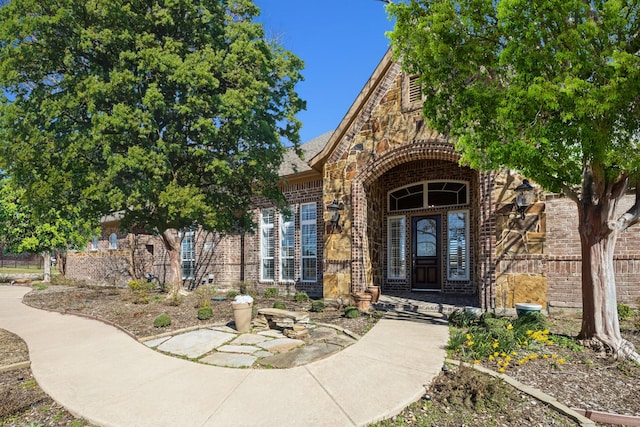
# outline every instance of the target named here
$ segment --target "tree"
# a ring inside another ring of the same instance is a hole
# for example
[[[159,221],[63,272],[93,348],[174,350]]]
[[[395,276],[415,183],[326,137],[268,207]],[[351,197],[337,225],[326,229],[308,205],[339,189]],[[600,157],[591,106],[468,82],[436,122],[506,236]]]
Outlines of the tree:
[[[253,225],[248,209],[257,194],[281,203],[284,199],[278,187],[278,172],[287,140],[297,146],[299,123],[294,115],[305,106],[293,89],[300,79],[301,60],[265,38],[262,26],[252,21],[260,11],[250,0],[108,0],[43,2],[36,0],[14,0],[0,9],[0,85],[6,95],[0,106],[0,158],[9,175],[27,189],[27,196],[44,210],[58,205],[61,198],[78,207],[84,218],[98,218],[106,213],[120,212],[124,230],[141,229],[160,235],[170,256],[174,292],[181,289],[180,249],[182,230],[202,227],[215,232]]]
[[[53,210],[39,217],[25,203],[25,191],[17,186],[10,178],[2,178],[0,182],[0,237],[4,246],[13,252],[18,253],[28,252],[42,255],[44,259],[44,282],[50,281],[51,264],[51,252],[55,253],[58,267],[61,273],[65,273],[66,250],[82,248],[96,229],[95,225],[76,217],[75,220],[73,213],[74,207],[66,206],[71,211],[64,215]]]
[[[441,0],[411,0],[390,5],[388,11],[397,21],[391,37],[396,56],[409,73],[419,73],[425,96],[423,112],[432,127],[452,138],[466,163],[481,170],[511,168],[534,180],[549,191],[563,192],[577,204],[582,258],[583,320],[579,337],[592,343],[600,343],[618,355],[639,358],[632,346],[621,338],[617,313],[613,257],[616,240],[623,231],[639,221],[640,205],[637,191],[640,161],[638,146],[640,130],[640,5],[637,1],[523,0]],[[619,215],[617,207],[619,200],[631,189],[636,189],[636,203],[627,211]]]

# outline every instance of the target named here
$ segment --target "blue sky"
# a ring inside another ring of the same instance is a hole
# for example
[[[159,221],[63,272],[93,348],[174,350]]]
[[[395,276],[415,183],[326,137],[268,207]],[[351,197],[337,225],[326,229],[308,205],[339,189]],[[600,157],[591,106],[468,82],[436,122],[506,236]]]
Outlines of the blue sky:
[[[375,0],[253,0],[261,10],[259,21],[263,23],[268,38],[275,38],[279,43],[305,61],[304,80],[296,88],[298,93],[307,103],[307,109],[297,116],[303,123],[300,134],[301,142],[305,142],[325,132],[336,128],[389,47],[389,41],[384,32],[394,29],[385,12],[385,3]]]

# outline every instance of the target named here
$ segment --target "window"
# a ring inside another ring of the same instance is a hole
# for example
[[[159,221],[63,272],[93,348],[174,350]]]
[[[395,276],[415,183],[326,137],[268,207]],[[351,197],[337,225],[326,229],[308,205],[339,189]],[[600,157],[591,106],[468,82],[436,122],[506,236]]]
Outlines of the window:
[[[414,184],[396,189],[389,193],[389,212],[399,211],[415,209],[439,207],[464,205],[468,204],[468,186],[466,182],[450,181],[433,181],[431,182]]]
[[[117,238],[118,240],[116,232],[109,235],[109,249],[113,250],[117,249],[118,245]]]
[[[388,260],[388,279],[405,279],[406,275],[405,233],[405,216],[400,216],[398,217],[388,217],[388,252],[387,256]]]
[[[317,224],[316,203],[309,203],[300,205],[301,240],[301,281],[317,281]]]
[[[280,277],[282,281],[291,281],[295,280],[295,227],[294,210],[291,206],[289,214],[280,214]]]
[[[418,184],[401,188],[390,193],[389,200],[389,211],[395,211],[413,209],[424,207],[424,184]]]
[[[447,240],[447,268],[449,280],[469,280],[468,230],[469,226],[468,211],[457,211],[448,213]]]
[[[445,206],[462,205],[467,204],[467,187],[466,183],[460,182],[428,182],[428,206],[432,207],[439,206]]]
[[[275,247],[274,224],[274,209],[265,209],[261,211],[261,280],[274,280],[275,270]]]
[[[183,280],[186,279],[194,279],[195,267],[195,248],[194,231],[185,232],[181,245],[181,258],[182,276]]]

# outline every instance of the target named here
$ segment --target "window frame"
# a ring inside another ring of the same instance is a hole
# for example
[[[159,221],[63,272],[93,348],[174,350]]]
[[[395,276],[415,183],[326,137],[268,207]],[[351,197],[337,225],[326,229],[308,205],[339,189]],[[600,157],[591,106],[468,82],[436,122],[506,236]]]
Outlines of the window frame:
[[[109,236],[109,250],[117,250],[118,248],[118,238],[116,233],[111,233]]]
[[[469,196],[470,182],[466,180],[449,180],[438,179],[434,180],[429,180],[419,181],[391,189],[392,190],[387,191],[387,212],[392,213],[414,211],[428,209],[435,209],[452,207],[465,206],[469,206]],[[465,194],[466,202],[462,203],[443,205],[429,205],[429,184],[437,184],[439,183],[448,184],[446,183],[459,184],[463,184]],[[417,186],[422,185],[422,206],[406,209],[400,209],[392,210],[392,194],[404,189]]]
[[[266,208],[260,210],[260,280],[267,282],[274,282],[275,280],[275,208]],[[271,267],[272,271],[271,277],[265,277],[265,261],[270,261],[272,265]],[[265,213],[268,213],[271,218],[271,222],[265,224]],[[265,230],[271,230],[270,235],[265,237]],[[268,256],[264,253],[270,249],[272,254],[273,255]],[[265,243],[271,243],[271,248],[265,246]]]
[[[278,264],[279,262],[279,278],[281,282],[294,282],[296,271],[295,266],[296,256],[295,233],[295,227],[296,223],[295,218],[295,211],[294,206],[289,206],[290,212],[286,217],[284,212],[280,212],[279,217],[279,235],[278,237],[280,246]],[[290,272],[292,277],[284,277],[285,268],[284,261],[287,260],[293,263]],[[285,254],[285,249],[290,249],[290,255]],[[289,237],[290,239],[289,243],[285,243],[285,237]]]
[[[404,215],[387,216],[387,279],[392,280],[406,280],[407,276],[407,250],[406,245],[407,241],[406,216]],[[399,241],[396,247],[394,240],[394,233],[391,232],[396,221],[400,221],[399,228],[400,230]],[[394,271],[399,268],[400,270],[399,274],[394,274]],[[394,261],[400,263],[399,267],[395,265]],[[397,251],[397,257],[395,254]]]
[[[318,214],[317,202],[312,202],[308,203],[300,203],[300,247],[299,251],[300,259],[300,282],[311,283],[318,281],[318,248],[317,244],[318,230],[317,224]],[[313,236],[313,249],[314,255],[305,255],[305,231],[306,227],[314,232],[308,236]],[[303,218],[304,206],[313,206],[313,218],[309,219]],[[313,260],[314,267],[313,270],[313,276],[308,276],[304,273],[310,273],[311,271],[305,270],[305,260]]]
[[[469,239],[470,227],[470,212],[467,208],[463,210],[454,210],[447,212],[447,225],[446,236],[447,240],[446,247],[446,261],[447,279],[451,281],[466,281],[470,280],[470,243]],[[464,239],[464,253],[462,262],[464,265],[464,275],[452,275],[452,234],[451,236],[452,230],[451,226],[452,224],[451,216],[460,214],[464,214],[464,228],[462,236]]]
[[[191,230],[185,232],[182,238],[180,246],[180,252],[181,272],[182,280],[193,280],[195,277],[195,260],[196,256],[195,245],[195,232]],[[188,267],[187,270],[189,270],[191,274],[185,274],[185,264],[188,263]],[[185,245],[188,245],[188,247],[185,251]],[[191,255],[188,258],[187,255]]]

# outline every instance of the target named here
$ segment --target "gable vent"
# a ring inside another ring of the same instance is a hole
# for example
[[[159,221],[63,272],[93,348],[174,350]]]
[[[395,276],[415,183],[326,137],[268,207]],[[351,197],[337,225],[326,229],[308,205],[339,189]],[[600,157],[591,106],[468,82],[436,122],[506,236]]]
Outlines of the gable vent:
[[[420,101],[422,98],[422,93],[421,86],[419,80],[419,75],[409,77],[409,83],[408,92],[409,102],[411,103]]]

